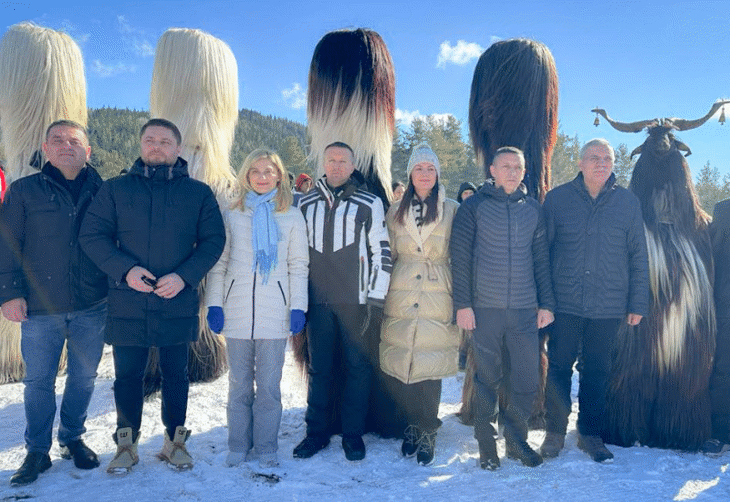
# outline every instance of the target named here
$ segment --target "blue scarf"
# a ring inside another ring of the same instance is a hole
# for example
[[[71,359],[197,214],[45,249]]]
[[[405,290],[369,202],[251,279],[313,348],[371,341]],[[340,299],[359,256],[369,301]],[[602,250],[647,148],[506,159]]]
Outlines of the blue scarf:
[[[245,202],[247,207],[253,209],[252,228],[252,234],[253,262],[252,271],[256,272],[257,266],[264,285],[268,282],[269,273],[276,267],[277,261],[279,231],[274,216],[275,202],[271,201],[277,195],[277,188],[268,193],[260,195],[253,191],[247,193]]]

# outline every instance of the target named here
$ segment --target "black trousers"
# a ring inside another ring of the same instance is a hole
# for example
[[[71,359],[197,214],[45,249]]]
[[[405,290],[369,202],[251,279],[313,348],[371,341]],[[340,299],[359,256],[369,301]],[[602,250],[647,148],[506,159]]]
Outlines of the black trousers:
[[[592,319],[565,314],[557,313],[548,345],[549,366],[547,376],[546,399],[546,431],[565,434],[571,407],[571,389],[573,365],[578,360],[579,382],[579,411],[577,425],[578,430],[582,435],[593,436],[603,436],[607,386],[610,376],[612,351],[617,332],[624,318],[614,319]]]
[[[117,429],[132,427],[134,439],[138,436],[141,425],[144,398],[143,381],[149,351],[149,347],[125,346],[113,346],[115,369],[114,395],[117,412]],[[161,389],[161,418],[170,439],[174,437],[176,427],[185,425],[189,385],[187,366],[188,362],[188,343],[159,347],[159,364],[162,378]]]
[[[523,440],[527,438],[527,422],[531,413],[539,383],[539,346],[536,309],[495,309],[475,308],[476,327],[472,339],[475,367],[474,435],[478,441],[482,441],[488,437],[496,434],[490,422],[495,421],[499,408],[498,390],[504,376],[502,368],[509,367],[511,388],[507,408],[502,414],[505,420],[505,434]],[[509,356],[509,365],[502,359]]]
[[[315,304],[309,306],[308,319],[309,326],[308,337],[308,349],[309,353],[307,410],[305,416],[308,435],[330,435],[332,428],[333,407],[336,400],[332,389],[339,387],[335,382],[335,378],[344,380],[341,385],[342,393],[340,415],[342,435],[362,435],[365,431],[365,420],[368,409],[372,370],[369,355],[369,346],[366,338],[367,324],[367,307],[363,305],[327,305]],[[339,366],[339,350],[344,369],[344,375],[338,374]]]
[[[710,381],[710,395],[712,411],[712,437],[720,440],[726,443],[730,443],[730,318],[717,318],[717,324],[716,347],[713,370]]]
[[[434,432],[439,428],[442,422],[438,417],[438,412],[441,399],[442,383],[441,379],[423,381],[415,383],[407,384],[389,375],[383,374],[382,380],[385,388],[395,404],[395,410],[379,410],[379,413],[396,413],[398,422],[416,426],[423,431]],[[401,438],[404,431],[399,431]]]

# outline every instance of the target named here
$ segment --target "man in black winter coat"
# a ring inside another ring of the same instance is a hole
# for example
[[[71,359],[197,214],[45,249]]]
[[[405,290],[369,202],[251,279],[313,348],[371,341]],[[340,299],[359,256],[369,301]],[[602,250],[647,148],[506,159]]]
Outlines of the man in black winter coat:
[[[710,391],[712,426],[712,438],[705,443],[702,448],[703,452],[712,455],[718,455],[730,449],[730,199],[726,199],[717,203],[714,209],[713,216],[709,229],[712,245],[715,268],[714,287],[714,294],[717,322],[716,347],[713,370],[710,381]]]
[[[39,173],[19,179],[11,185],[4,200],[0,252],[0,299],[3,314],[8,320],[21,323],[21,349],[26,368],[24,398],[27,425],[25,435],[27,454],[22,466],[11,478],[11,484],[16,486],[30,483],[51,466],[49,452],[52,441],[52,430],[56,408],[55,381],[63,345],[67,341],[67,378],[61,406],[58,438],[62,458],[72,458],[78,468],[91,469],[100,465],[97,456],[82,440],[87,410],[93,392],[97,367],[103,351],[103,332],[107,309],[107,278],[82,251],[77,241],[82,218],[102,183],[100,176],[88,163],[91,151],[85,129],[75,122],[64,120],[49,125],[42,148],[48,160]]]
[[[635,195],[617,184],[613,173],[614,151],[605,139],[593,139],[581,149],[580,172],[574,180],[552,190],[547,194],[544,205],[550,247],[551,267],[556,306],[555,320],[548,345],[549,364],[546,393],[546,436],[540,451],[544,459],[556,457],[563,447],[571,403],[570,394],[573,364],[579,358],[580,383],[579,387],[578,446],[598,463],[614,457],[604,444],[602,438],[606,399],[606,389],[610,372],[612,347],[622,321],[635,326],[648,314],[649,292],[648,257],[640,204]]]
[[[109,276],[109,314],[104,341],[114,346],[115,376],[114,390],[117,413],[117,429],[115,434],[118,450],[108,469],[112,472],[129,470],[138,460],[136,448],[142,416],[143,396],[143,378],[149,347],[158,347],[162,377],[162,420],[165,426],[165,442],[160,457],[179,469],[190,468],[193,463],[184,445],[189,433],[184,427],[189,384],[187,371],[188,343],[197,340],[199,303],[197,289],[199,283],[221,255],[225,241],[225,232],[219,208],[213,193],[208,186],[188,176],[186,161],[178,157],[181,146],[181,136],[176,126],[165,119],[151,119],[141,130],[141,156],[126,174],[106,181],[86,215],[79,239],[88,256]]]
[[[537,201],[527,196],[525,186],[521,183],[525,173],[525,160],[521,150],[511,147],[502,147],[495,152],[490,170],[491,176],[477,193],[462,203],[455,216],[450,241],[454,309],[458,326],[465,330],[473,330],[473,344],[475,360],[474,434],[479,444],[481,468],[493,470],[500,466],[495,440],[496,433],[491,423],[499,411],[498,394],[504,367],[509,366],[511,388],[507,409],[503,410],[507,456],[532,467],[542,464],[542,459],[527,443],[527,423],[538,388],[539,348],[538,329],[549,325],[553,319],[554,302],[551,284],[545,222],[541,207]],[[509,365],[503,361],[503,353],[509,358]]]

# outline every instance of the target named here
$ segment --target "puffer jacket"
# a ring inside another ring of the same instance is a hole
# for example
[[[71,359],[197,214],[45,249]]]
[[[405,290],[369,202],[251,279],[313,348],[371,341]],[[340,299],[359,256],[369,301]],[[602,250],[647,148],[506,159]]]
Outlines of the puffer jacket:
[[[461,204],[455,217],[450,248],[454,287],[453,299],[456,310],[464,308],[526,309],[540,308],[554,312],[555,304],[550,277],[549,258],[544,216],[538,202],[527,195],[527,188],[523,184],[509,195],[490,178],[477,193]]]
[[[188,176],[186,160],[179,158],[173,167],[148,167],[139,158],[127,174],[106,181],[90,206],[81,227],[79,240],[83,250],[109,278],[108,316],[105,335],[105,343],[118,346],[163,347],[197,340],[199,308],[198,284],[218,260],[225,244],[225,230],[218,204],[212,191],[207,185]],[[158,278],[174,272],[185,282],[185,286],[175,297],[168,299],[134,290],[127,285],[126,275],[135,264],[144,267]]]
[[[295,309],[306,311],[308,302],[308,252],[306,226],[301,211],[291,206],[286,212],[275,212],[274,217],[279,230],[279,240],[276,266],[271,270],[267,283],[263,285],[261,275],[253,271],[252,224],[253,212],[251,208],[226,210],[222,213],[226,229],[226,244],[220,259],[208,275],[206,306],[223,306],[225,320],[222,335],[237,339],[266,339],[285,338],[290,332],[290,310]]]
[[[640,203],[635,195],[615,182],[615,174],[611,175],[597,197],[593,200],[586,188],[581,172],[575,179],[550,191],[547,195],[544,204],[552,269],[552,277],[557,312],[581,317],[598,319],[621,318],[631,313],[647,316],[649,312],[649,269],[647,248]]]
[[[453,323],[452,282],[449,260],[449,240],[453,218],[458,206],[457,202],[445,198],[445,191],[442,185],[439,189],[437,220],[422,226],[420,234],[411,207],[405,217],[404,225],[395,222],[395,216],[401,202],[397,202],[389,209],[386,218],[391,244],[391,252],[395,263],[385,304],[380,346],[380,365],[383,372],[407,384],[433,379],[439,379],[456,374],[459,339],[458,330]]]

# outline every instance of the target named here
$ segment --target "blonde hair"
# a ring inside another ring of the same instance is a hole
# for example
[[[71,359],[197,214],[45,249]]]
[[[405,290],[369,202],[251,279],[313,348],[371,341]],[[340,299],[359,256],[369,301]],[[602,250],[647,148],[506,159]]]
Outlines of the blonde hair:
[[[229,207],[232,209],[240,208],[242,211],[245,207],[246,194],[251,191],[255,191],[249,182],[248,175],[254,163],[261,159],[267,159],[275,166],[279,179],[277,186],[278,191],[274,198],[277,212],[284,212],[288,210],[292,204],[293,197],[291,191],[291,187],[288,174],[279,155],[273,150],[263,148],[259,148],[251,152],[244,161],[241,168],[238,173],[237,178],[238,185],[240,190]]]
[[[165,118],[176,124],[182,134],[181,155],[188,163],[189,172],[192,177],[209,185],[218,196],[235,197],[236,178],[230,164],[230,157],[238,115],[238,83],[237,62],[228,44],[198,29],[170,28],[163,34],[157,45],[150,98],[150,116]]]
[[[0,127],[6,155],[6,172],[9,182],[37,171],[30,165],[36,155],[40,164],[34,163],[39,168],[45,161],[41,148],[47,128],[52,122],[62,119],[72,120],[85,128],[87,124],[86,87],[83,58],[78,46],[69,35],[25,21],[10,27],[0,42]]]

